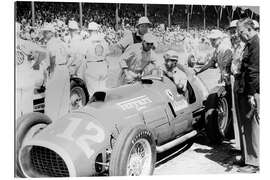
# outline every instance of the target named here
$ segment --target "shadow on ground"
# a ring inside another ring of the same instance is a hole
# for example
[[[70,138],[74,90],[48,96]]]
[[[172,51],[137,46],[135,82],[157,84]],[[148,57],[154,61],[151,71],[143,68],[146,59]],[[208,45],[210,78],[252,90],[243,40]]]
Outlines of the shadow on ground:
[[[217,145],[215,145],[211,144],[204,133],[202,133],[195,138],[194,139],[194,143],[205,145],[194,149],[195,152],[204,154],[204,156],[210,160],[211,160],[226,168],[224,172],[228,172],[232,170],[236,165],[233,165],[233,161],[235,157],[240,155],[240,151],[236,149],[235,148],[233,145],[234,143],[233,142],[228,140],[224,140],[221,144]]]

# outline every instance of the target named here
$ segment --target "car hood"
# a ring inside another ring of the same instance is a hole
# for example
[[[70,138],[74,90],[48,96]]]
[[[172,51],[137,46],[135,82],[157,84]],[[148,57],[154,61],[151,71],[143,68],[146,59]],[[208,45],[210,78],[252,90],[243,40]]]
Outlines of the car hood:
[[[102,123],[99,122],[93,117],[88,114],[80,113],[71,113],[67,115],[49,125],[38,133],[33,137],[29,139],[23,144],[21,154],[25,153],[27,151],[27,147],[34,147],[32,146],[44,147],[57,154],[63,159],[68,168],[70,176],[84,176],[93,175],[95,171],[95,159],[98,154],[103,151],[104,153],[104,148],[108,148],[109,144],[109,132],[103,127]],[[19,156],[23,158],[23,155]]]

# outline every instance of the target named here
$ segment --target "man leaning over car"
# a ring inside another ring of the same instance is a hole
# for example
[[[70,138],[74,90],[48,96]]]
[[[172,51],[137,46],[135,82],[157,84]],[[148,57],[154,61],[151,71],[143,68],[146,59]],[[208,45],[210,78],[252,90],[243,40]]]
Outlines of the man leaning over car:
[[[151,34],[153,33],[148,33],[143,36],[143,40],[141,43],[137,43],[132,45],[128,47],[124,53],[120,58],[120,68],[122,69],[119,80],[120,85],[131,83],[135,81],[143,74],[145,75],[150,73],[151,69],[155,67],[156,54],[155,53],[152,49],[154,48],[155,38],[156,37]]]

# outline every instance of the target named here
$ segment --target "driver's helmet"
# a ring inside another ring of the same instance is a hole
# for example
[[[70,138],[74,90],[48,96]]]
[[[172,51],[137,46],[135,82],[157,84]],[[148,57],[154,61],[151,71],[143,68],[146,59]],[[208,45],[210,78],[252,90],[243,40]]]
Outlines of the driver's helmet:
[[[176,51],[172,50],[167,51],[164,55],[165,56],[163,56],[165,61],[171,60],[172,61],[177,61],[178,62],[179,57]]]

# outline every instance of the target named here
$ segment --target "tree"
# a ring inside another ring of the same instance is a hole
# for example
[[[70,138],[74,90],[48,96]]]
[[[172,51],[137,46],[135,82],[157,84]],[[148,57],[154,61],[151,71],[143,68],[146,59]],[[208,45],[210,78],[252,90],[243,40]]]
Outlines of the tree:
[[[220,16],[221,8],[223,7],[219,6],[214,6],[217,16],[217,26],[219,29]]]
[[[205,12],[207,5],[201,5],[203,12],[203,17],[204,31],[206,28],[206,19]]]

